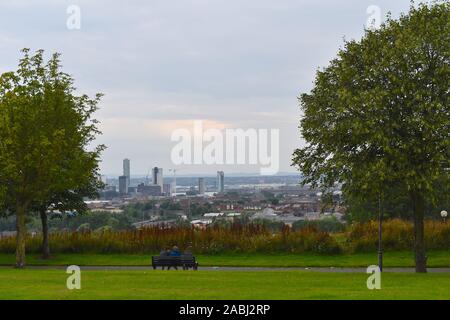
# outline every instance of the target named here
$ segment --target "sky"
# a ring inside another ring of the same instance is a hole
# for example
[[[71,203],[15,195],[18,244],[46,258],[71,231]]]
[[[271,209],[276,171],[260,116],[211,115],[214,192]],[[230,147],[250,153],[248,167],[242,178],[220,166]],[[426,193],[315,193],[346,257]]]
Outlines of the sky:
[[[92,95],[100,91],[105,95],[96,114],[102,133],[96,141],[107,146],[102,156],[101,170],[104,175],[119,175],[122,171],[122,159],[130,158],[132,175],[146,175],[150,167],[175,168],[182,174],[213,173],[217,170],[247,173],[259,172],[260,165],[243,164],[213,165],[198,164],[192,165],[174,163],[170,153],[177,143],[171,140],[172,133],[181,127],[192,131],[194,120],[201,120],[205,129],[255,129],[279,130],[279,172],[293,172],[291,157],[293,151],[304,144],[298,128],[301,112],[297,97],[311,89],[316,70],[327,65],[346,40],[358,39],[364,34],[364,27],[372,13],[368,8],[373,5],[378,6],[383,20],[388,11],[395,17],[408,10],[411,1],[322,0],[140,0],[118,1],[94,0],[0,0],[0,72],[15,70],[20,56],[20,49],[26,47],[32,50],[43,49],[48,53],[57,52],[62,54],[63,70],[73,76],[78,92]],[[79,21],[75,11],[68,11],[74,4],[79,10]]]

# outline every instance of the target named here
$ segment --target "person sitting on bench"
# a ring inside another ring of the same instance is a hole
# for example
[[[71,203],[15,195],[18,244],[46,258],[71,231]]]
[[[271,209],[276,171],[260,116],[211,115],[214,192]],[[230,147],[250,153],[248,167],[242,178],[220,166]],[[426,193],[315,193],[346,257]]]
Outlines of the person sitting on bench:
[[[161,249],[160,256],[168,256],[170,255],[170,251],[168,247],[165,247],[162,251]]]
[[[170,252],[170,256],[177,257],[181,256],[181,254],[179,249],[176,245],[174,246],[173,246],[171,251]]]
[[[162,257],[166,257],[170,256],[170,251],[169,247],[165,247],[161,250],[160,255]],[[162,266],[162,270],[164,270],[164,266]]]
[[[179,248],[175,245],[174,245],[171,250],[169,256],[174,257],[180,257],[181,255]],[[167,270],[170,270],[171,266],[168,266]],[[176,265],[175,267],[174,265],[175,270],[178,270]]]

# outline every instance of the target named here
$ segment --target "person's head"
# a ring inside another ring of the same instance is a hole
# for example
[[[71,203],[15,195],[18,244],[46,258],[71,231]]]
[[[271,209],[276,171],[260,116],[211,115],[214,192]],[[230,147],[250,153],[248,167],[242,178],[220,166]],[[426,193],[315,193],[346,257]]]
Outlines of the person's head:
[[[173,251],[179,251],[179,249],[175,244],[172,248]]]

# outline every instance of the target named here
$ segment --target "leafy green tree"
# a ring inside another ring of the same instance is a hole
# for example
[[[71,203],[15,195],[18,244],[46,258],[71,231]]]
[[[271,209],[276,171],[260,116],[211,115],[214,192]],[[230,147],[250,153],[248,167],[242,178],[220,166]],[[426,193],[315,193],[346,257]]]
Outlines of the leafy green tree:
[[[59,55],[55,53],[45,64],[42,49],[30,56],[29,49],[24,49],[17,71],[4,73],[0,77],[0,179],[2,203],[16,215],[17,230],[16,267],[20,268],[25,266],[26,217],[30,212],[35,204],[44,203],[54,195],[77,189],[86,182],[85,167],[94,168],[98,162],[103,146],[90,147],[92,151],[87,151],[98,133],[97,122],[92,116],[102,95],[98,95],[92,100],[87,95],[76,96],[72,77],[61,71]]]
[[[443,176],[448,177],[450,165],[450,103],[449,99],[450,59],[450,27],[449,2],[439,1],[429,5],[411,6],[409,13],[401,15],[397,20],[390,18],[377,30],[368,30],[360,41],[348,41],[329,66],[317,72],[314,88],[309,94],[303,94],[300,99],[304,115],[301,121],[301,132],[306,142],[306,146],[294,152],[293,161],[305,176],[303,182],[325,190],[333,187],[336,183],[343,183],[344,193],[356,195],[369,201],[382,198],[386,185],[394,184],[406,192],[413,212],[414,222],[416,272],[426,272],[426,256],[424,242],[424,219],[425,203],[427,199],[433,200],[437,192],[435,182]],[[449,184],[446,182],[444,193],[448,196]]]
[[[85,182],[80,178],[80,185],[75,189],[54,193],[45,201],[35,204],[32,210],[38,212],[41,220],[42,228],[42,236],[43,240],[42,247],[42,259],[50,259],[49,229],[48,222],[48,212],[51,211],[56,210],[62,213],[75,211],[78,214],[85,214],[88,210],[87,204],[85,203],[84,198],[93,198],[98,196],[98,190],[103,187],[103,183],[96,177],[98,164],[96,160],[91,162],[87,162],[86,165],[77,172],[81,176],[82,174],[85,178]]]

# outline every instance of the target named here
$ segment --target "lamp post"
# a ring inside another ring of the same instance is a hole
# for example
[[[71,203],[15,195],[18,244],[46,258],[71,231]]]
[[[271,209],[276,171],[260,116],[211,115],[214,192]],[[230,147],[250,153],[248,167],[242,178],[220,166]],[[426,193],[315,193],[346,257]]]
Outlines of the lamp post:
[[[379,219],[378,234],[379,238],[378,239],[378,265],[381,272],[383,268],[383,260],[382,241],[382,230],[383,212],[381,206],[381,194],[379,197],[379,209],[378,207],[379,214],[378,221]]]
[[[441,217],[443,218],[443,221],[445,224],[446,220],[448,214],[447,211],[443,210],[440,212]]]

